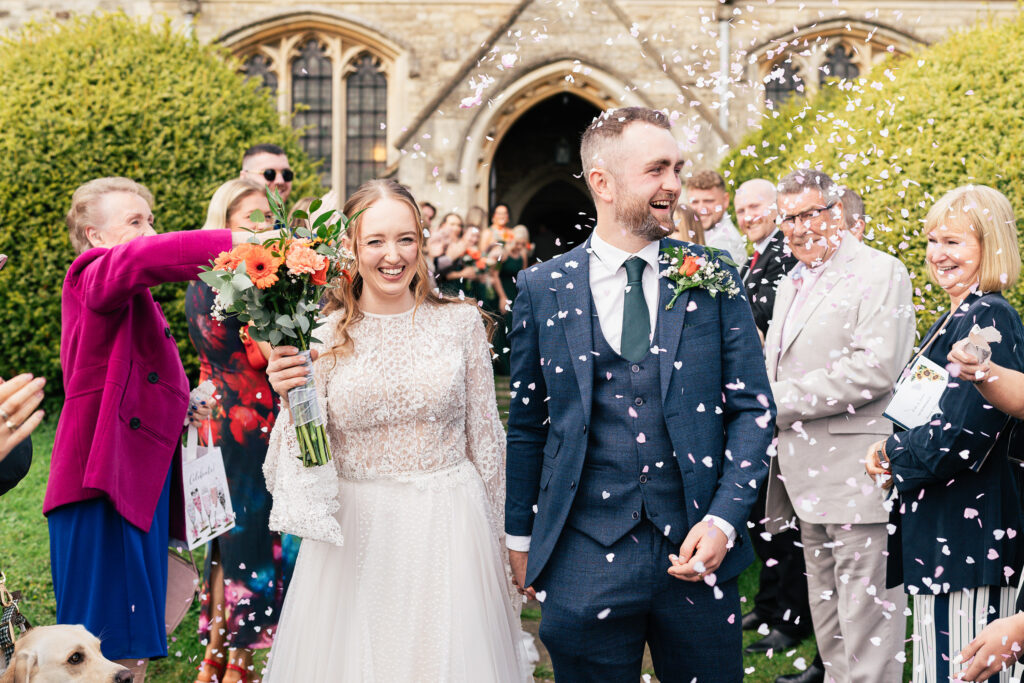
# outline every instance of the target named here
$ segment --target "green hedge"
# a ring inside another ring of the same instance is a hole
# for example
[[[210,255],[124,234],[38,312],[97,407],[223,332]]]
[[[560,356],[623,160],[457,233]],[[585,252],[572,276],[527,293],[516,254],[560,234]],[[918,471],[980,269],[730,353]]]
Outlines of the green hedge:
[[[914,275],[919,328],[924,331],[949,304],[946,295],[928,280],[924,259],[926,239],[921,230],[928,208],[949,189],[968,183],[988,184],[1007,194],[1018,216],[1018,235],[1024,223],[1024,176],[1021,169],[1024,140],[1024,17],[995,24],[986,23],[954,34],[942,42],[908,56],[889,58],[858,80],[828,83],[814,99],[795,101],[777,111],[768,111],[760,129],[747,136],[722,162],[720,169],[732,188],[755,176],[776,180],[797,168],[815,166],[864,196],[870,243],[901,258]],[[1019,285],[1007,296],[1020,311],[1024,302],[1024,289]]]
[[[50,378],[49,409],[58,407],[61,393],[59,358],[61,285],[73,256],[63,219],[76,186],[98,176],[123,175],[144,183],[155,194],[158,232],[201,227],[212,192],[220,183],[237,175],[243,150],[257,142],[273,142],[285,148],[298,179],[292,195],[297,198],[320,189],[315,170],[300,149],[296,132],[281,123],[270,98],[255,82],[245,83],[227,52],[186,37],[168,23],[142,24],[120,13],[77,18],[68,22],[30,25],[14,36],[0,40],[0,233],[0,251],[11,259],[0,275],[0,315],[4,353],[0,355],[0,377],[27,370]],[[197,374],[196,354],[188,341],[183,311],[184,284],[162,286],[155,291],[169,318],[191,376]]]

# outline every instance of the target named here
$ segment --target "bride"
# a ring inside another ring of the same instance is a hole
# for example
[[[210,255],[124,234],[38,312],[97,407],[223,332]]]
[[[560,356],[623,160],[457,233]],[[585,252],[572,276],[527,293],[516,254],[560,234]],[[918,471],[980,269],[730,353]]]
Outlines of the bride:
[[[532,682],[519,625],[520,598],[511,583],[503,537],[504,497],[504,436],[497,410],[485,324],[475,305],[436,297],[424,258],[418,206],[408,190],[392,180],[371,180],[360,187],[343,207],[346,216],[358,215],[350,236],[357,266],[351,282],[329,291],[325,322],[316,331],[318,356],[312,366],[334,460],[324,467],[303,468],[286,399],[272,434],[264,473],[273,499],[270,528],[304,537],[269,661],[266,681],[359,682]],[[294,347],[275,348],[267,368],[271,383],[280,396],[305,382],[306,371]]]

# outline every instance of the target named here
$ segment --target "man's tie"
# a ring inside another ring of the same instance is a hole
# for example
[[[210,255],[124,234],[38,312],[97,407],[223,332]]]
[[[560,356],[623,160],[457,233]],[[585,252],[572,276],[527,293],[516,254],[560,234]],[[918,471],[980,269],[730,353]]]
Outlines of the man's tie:
[[[650,336],[651,324],[649,312],[642,285],[642,274],[647,264],[643,259],[633,256],[626,260],[624,265],[627,273],[627,283],[624,300],[621,342],[621,356],[632,362],[637,362],[644,358],[650,348]]]
[[[755,267],[758,260],[761,254],[761,253],[755,250],[753,255],[750,259],[747,272],[751,272]]]

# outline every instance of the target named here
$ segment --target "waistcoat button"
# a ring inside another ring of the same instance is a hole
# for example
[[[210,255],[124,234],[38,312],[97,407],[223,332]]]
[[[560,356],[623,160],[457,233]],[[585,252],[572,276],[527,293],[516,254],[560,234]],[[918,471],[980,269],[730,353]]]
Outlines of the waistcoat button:
[[[165,327],[164,331],[165,337],[170,338],[171,338],[171,331],[169,327]]]
[[[150,372],[147,377],[148,383],[154,384],[158,382],[159,378],[158,373],[154,372]]]
[[[141,426],[141,421],[138,417],[134,417],[130,419],[129,424],[130,428],[134,430],[138,430]]]

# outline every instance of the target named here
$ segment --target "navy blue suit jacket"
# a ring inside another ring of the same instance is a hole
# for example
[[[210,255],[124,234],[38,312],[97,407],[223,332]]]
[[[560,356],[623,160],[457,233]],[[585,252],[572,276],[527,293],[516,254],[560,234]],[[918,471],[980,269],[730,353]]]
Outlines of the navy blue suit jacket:
[[[748,515],[767,472],[767,451],[773,438],[775,410],[758,336],[736,269],[728,269],[742,292],[731,299],[723,293],[713,297],[704,289],[691,289],[679,296],[671,310],[664,310],[675,289],[671,280],[661,277],[656,332],[664,417],[683,478],[689,527],[711,514],[723,518],[736,529],[737,539],[717,573],[722,582],[739,574],[754,559],[746,533]],[[588,241],[559,257],[520,273],[509,338],[511,349],[511,397],[507,443],[506,533],[532,537],[526,583],[532,585],[550,557],[568,517],[586,456],[593,389],[592,334],[601,328],[591,312]],[[662,247],[682,244],[673,240],[662,240]]]

